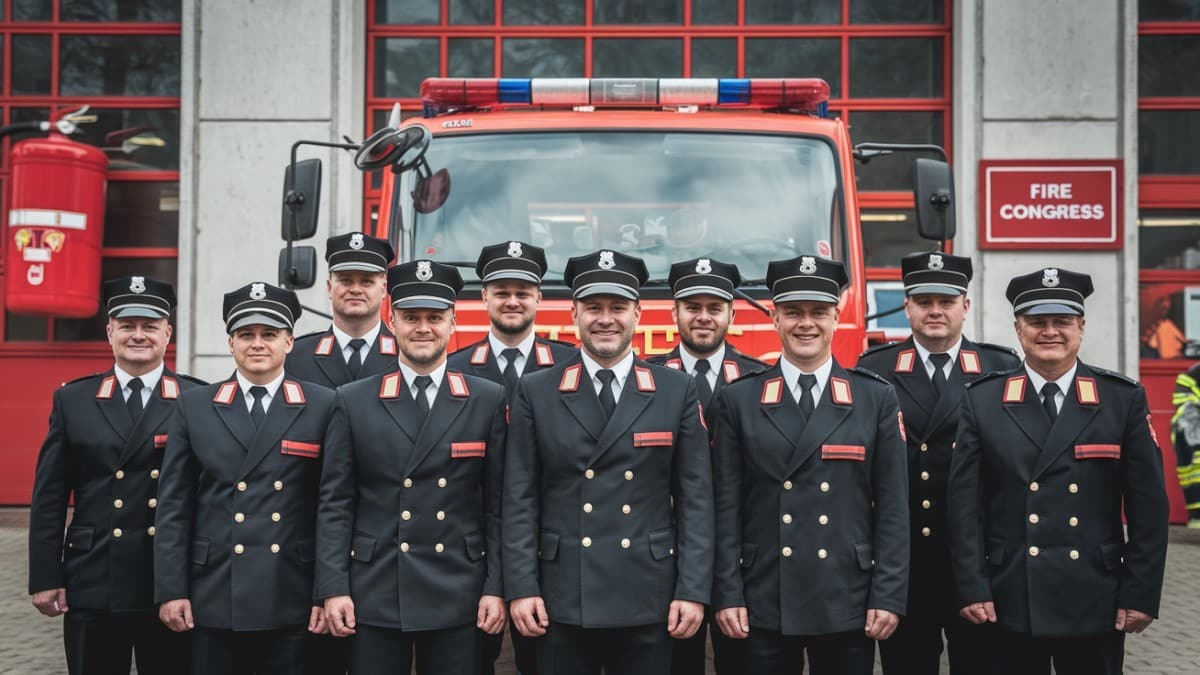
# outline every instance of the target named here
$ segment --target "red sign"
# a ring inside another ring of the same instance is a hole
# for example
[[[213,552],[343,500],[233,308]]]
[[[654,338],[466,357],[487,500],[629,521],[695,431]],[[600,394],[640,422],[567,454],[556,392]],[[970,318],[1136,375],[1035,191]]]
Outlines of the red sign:
[[[1120,160],[996,160],[979,162],[980,196],[979,247],[986,249],[1050,249],[1109,250],[1122,248],[1123,199],[1122,164]]]

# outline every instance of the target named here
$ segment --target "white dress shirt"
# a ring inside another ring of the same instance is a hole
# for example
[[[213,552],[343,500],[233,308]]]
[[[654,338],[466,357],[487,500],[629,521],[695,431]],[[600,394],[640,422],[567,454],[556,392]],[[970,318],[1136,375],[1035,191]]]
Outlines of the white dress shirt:
[[[444,360],[436,369],[428,374],[432,381],[430,385],[426,387],[424,392],[431,411],[436,398],[436,394],[442,383],[446,369],[446,363]],[[408,388],[411,397],[415,402],[418,388],[414,383],[416,378],[419,374],[409,366],[403,362],[399,362],[399,366],[402,374],[403,381]]]
[[[631,371],[634,357],[631,350],[621,361],[609,368],[615,375],[612,385],[614,401],[619,402],[620,396],[626,381]],[[582,360],[586,371],[598,397],[604,384],[595,374],[604,368],[590,357],[585,350],[581,350]]]
[[[332,332],[341,350],[345,362],[348,364],[352,356],[353,350],[349,344],[353,337],[341,330],[336,325],[332,325]],[[360,348],[360,363],[365,363],[371,348],[375,342],[381,330],[382,323],[378,322],[374,327],[361,337],[365,342],[364,346]]]
[[[164,365],[161,361],[155,369],[143,375],[138,376],[141,380],[143,386],[140,392],[143,410],[147,407],[150,398],[164,371]],[[114,373],[121,387],[122,397],[127,403],[132,392],[128,384],[135,376],[128,373],[122,369],[118,365],[114,365]]]
[[[267,393],[263,398],[262,402],[264,412],[269,411],[271,403],[278,392],[284,378],[284,374],[282,371],[277,378],[262,386],[266,387]],[[256,385],[244,377],[239,370],[236,375],[240,390],[241,390],[248,412],[252,411],[254,403],[254,399],[250,392],[251,387],[261,385]]]
[[[515,347],[520,353],[516,358],[515,368],[519,378],[523,372],[533,346],[535,339],[535,335],[531,332],[528,336]],[[499,340],[489,330],[488,339],[491,350],[495,357],[497,365],[502,373],[506,369],[508,360],[503,354],[503,350],[510,348]]]
[[[709,370],[706,376],[709,386],[710,391],[715,391],[718,377],[722,370],[725,352],[725,346],[723,343],[717,351],[706,359],[709,364]],[[684,371],[694,377],[695,375],[695,366],[699,359],[691,354],[684,345],[681,344],[679,351],[681,361]]]
[[[913,341],[917,352],[925,368],[927,374],[932,382],[935,369],[935,365],[930,359],[931,352],[914,339]],[[949,358],[946,364],[943,368],[943,373],[947,380],[949,379],[961,348],[962,340],[961,335],[959,339],[949,350],[943,353],[949,354]]]
[[[833,361],[832,356],[814,371],[810,373],[805,373],[789,361],[782,355],[778,360],[785,382],[797,403],[801,400],[802,394],[798,379],[800,374],[810,374],[816,376],[816,382],[812,389],[814,409],[818,406],[832,370]]]
[[[1065,400],[1066,394],[1072,384],[1077,370],[1078,361],[1062,376],[1054,381],[1059,390],[1055,395],[1055,402],[1056,410],[1060,412],[1063,404]],[[1045,403],[1041,393],[1042,388],[1048,381],[1025,364],[1025,369],[1030,379],[1030,383],[1038,397],[1038,400]]]

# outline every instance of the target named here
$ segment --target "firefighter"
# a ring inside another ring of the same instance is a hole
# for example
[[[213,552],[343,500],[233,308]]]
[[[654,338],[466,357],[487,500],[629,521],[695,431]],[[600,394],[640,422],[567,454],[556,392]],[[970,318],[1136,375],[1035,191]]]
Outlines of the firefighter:
[[[342,386],[327,434],[320,498],[317,597],[323,599],[334,636],[353,636],[350,672],[359,675],[387,672],[409,673],[415,659],[417,675],[472,675],[476,668],[476,629],[501,635],[506,621],[500,562],[500,510],[507,409],[503,386],[447,368],[445,349],[454,329],[454,302],[463,282],[456,268],[421,259],[390,268],[388,282],[399,355],[392,372]]]
[[[1200,378],[1200,363],[1177,377],[1173,400],[1176,410],[1172,419],[1172,440],[1176,454],[1178,479],[1182,489],[1188,515],[1187,528],[1200,529],[1200,387],[1197,383]]]
[[[952,675],[985,673],[988,666],[984,631],[959,616],[952,587],[945,582],[950,578],[950,560],[946,536],[946,487],[961,398],[965,383],[985,373],[1014,368],[1020,363],[1013,349],[969,341],[962,334],[970,303],[966,289],[972,277],[972,259],[939,252],[917,252],[904,257],[901,262],[906,297],[904,307],[913,335],[902,342],[873,348],[860,357],[859,366],[881,375],[894,385],[904,415],[907,438],[911,556],[907,611],[893,636],[879,645],[883,668],[887,675],[936,675],[939,671],[944,631]]]
[[[334,391],[296,379],[285,370],[285,357],[293,342],[291,331],[302,310],[295,292],[258,281],[224,295],[223,315],[237,371],[228,380],[184,393],[173,417],[164,463],[155,544],[155,583],[160,619],[175,632],[193,631],[192,665],[195,675],[302,674],[308,633],[324,631],[323,611],[313,603],[316,509],[322,440],[333,409]]]
[[[39,454],[30,509],[29,544],[29,588],[34,606],[46,616],[64,615],[64,642],[69,673],[129,673],[132,652],[139,674],[168,675],[187,672],[186,639],[168,632],[157,619],[153,586],[153,546],[161,460],[168,437],[168,422],[182,392],[204,384],[199,380],[172,372],[163,362],[172,331],[168,318],[176,300],[172,285],[146,276],[128,276],[104,282],[103,292],[108,321],[106,330],[115,360],[112,369],[66,383],[54,393],[49,430]],[[70,527],[64,532],[68,503],[73,498],[75,507]]]
[[[949,539],[954,579],[962,616],[974,624],[993,623],[993,673],[1048,673],[1052,662],[1056,673],[1099,675],[1122,672],[1124,635],[1143,632],[1158,612],[1166,553],[1168,504],[1158,449],[1143,388],[1136,381],[1077,360],[1084,333],[1084,300],[1094,290],[1090,276],[1058,268],[1047,268],[1011,279],[1006,294],[1014,308],[1016,333],[1026,358],[1022,367],[981,377],[968,385],[963,400],[948,489]],[[1122,511],[1127,520],[1128,534],[1122,526]]]
[[[806,655],[813,675],[869,675],[874,669],[875,641],[889,638],[906,605],[909,557],[907,478],[902,417],[892,386],[869,370],[842,367],[832,355],[831,346],[838,318],[837,303],[849,280],[842,262],[805,255],[768,264],[767,280],[775,305],[773,317],[783,350],[776,366],[726,385],[715,402],[714,461],[717,538],[713,605],[721,631],[729,638],[746,641],[745,672],[750,675],[801,673]]]
[[[520,241],[511,241],[484,247],[478,257],[475,270],[482,284],[482,298],[491,325],[487,337],[449,355],[448,368],[484,378],[505,386],[510,395],[523,375],[554,366],[556,362],[571,356],[576,350],[569,344],[543,338],[534,334],[534,323],[538,306],[542,298],[540,286],[547,269],[545,254],[541,248]],[[537,675],[535,645],[512,626],[510,631],[517,669],[522,675]],[[493,635],[480,631],[477,642],[479,654],[478,674],[491,675],[502,647],[503,633]]]
[[[741,276],[736,265],[724,263],[710,258],[696,258],[671,265],[668,277],[674,299],[672,315],[677,327],[680,343],[668,353],[647,358],[647,362],[683,371],[691,375],[711,429],[710,405],[714,393],[743,375],[768,369],[767,364],[739,352],[725,339],[734,318],[733,292],[741,283]],[[692,638],[674,642],[671,671],[672,675],[703,675],[706,667],[706,635],[711,632],[714,668],[719,675],[736,675],[741,672],[744,642],[727,639],[712,622],[711,611],[706,609],[705,622]]]
[[[564,275],[574,298],[572,313],[583,345],[580,351],[551,368],[527,375],[519,381],[512,408],[504,493],[505,587],[516,627],[526,636],[537,636],[539,673],[546,675],[657,675],[669,672],[673,638],[686,640],[699,629],[710,592],[713,549],[711,466],[699,403],[690,376],[638,360],[630,347],[640,313],[639,290],[649,276],[643,260],[614,251],[604,250],[569,260]]]

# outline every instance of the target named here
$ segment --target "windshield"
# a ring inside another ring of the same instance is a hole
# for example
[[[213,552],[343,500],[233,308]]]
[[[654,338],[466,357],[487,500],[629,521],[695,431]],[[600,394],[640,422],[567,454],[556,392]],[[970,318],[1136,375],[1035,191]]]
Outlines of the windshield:
[[[482,246],[507,240],[521,240],[545,248],[549,265],[548,282],[560,281],[567,259],[606,247],[644,258],[652,278],[665,279],[671,263],[705,255],[738,265],[745,280],[763,279],[768,261],[812,252],[841,259],[841,212],[837,205],[838,181],[832,145],[812,137],[709,133],[575,131],[441,137],[434,140],[426,156],[432,170],[449,172],[450,193],[442,207],[425,214],[414,209],[415,171],[405,173],[400,186],[406,255],[472,263]],[[464,279],[476,279],[472,270],[463,269]]]

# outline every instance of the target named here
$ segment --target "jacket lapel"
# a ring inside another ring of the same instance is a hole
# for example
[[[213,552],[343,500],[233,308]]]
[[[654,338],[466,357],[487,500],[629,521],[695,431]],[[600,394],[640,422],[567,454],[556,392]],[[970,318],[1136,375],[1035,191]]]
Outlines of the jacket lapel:
[[[793,447],[793,452],[785,471],[785,475],[792,475],[819,449],[825,439],[829,437],[852,412],[852,402],[835,402],[832,394],[836,379],[845,383],[847,395],[852,396],[848,374],[835,360],[829,378],[821,395],[820,400],[808,422]]]
[[[173,392],[178,396],[178,382],[173,373],[164,368],[163,374],[151,393],[146,407],[138,422],[133,425],[130,435],[121,453],[120,463],[124,463],[131,456],[147,441],[153,432],[165,421],[172,409],[173,400],[169,402],[163,399],[164,386],[173,386]],[[165,384],[169,377],[173,385]]]
[[[96,402],[104,417],[112,428],[123,441],[127,441],[130,435],[133,424],[128,412],[121,389],[120,384],[115,375],[114,371],[110,369],[101,380],[95,396]]]
[[[398,369],[382,377],[379,397],[380,403],[410,443],[415,441],[420,432],[421,422],[415,401],[412,397],[409,388],[403,379],[402,373]]]
[[[910,372],[895,371],[895,384],[905,392],[927,416],[935,406],[934,402],[936,393],[923,363],[914,349],[912,368]]]
[[[292,380],[285,379],[276,392],[261,426],[254,433],[249,452],[245,456],[239,472],[239,479],[243,478],[275,448],[284,434],[304,409],[305,405],[304,396],[294,398],[288,390],[289,386],[298,392],[302,391],[299,384]]]
[[[451,385],[450,381],[451,371],[446,370],[443,374],[442,381],[435,395],[434,403],[415,441],[405,472],[410,473],[425,460],[465,408],[468,396],[453,396],[450,391]]]
[[[1038,458],[1033,474],[1035,478],[1043,473],[1064,451],[1068,449],[1085,427],[1089,425],[1099,411],[1099,394],[1095,395],[1094,402],[1087,404],[1080,402],[1078,395],[1080,378],[1091,382],[1091,391],[1098,392],[1095,388],[1095,381],[1090,370],[1081,361],[1077,368],[1075,377],[1064,399],[1063,405],[1056,420],[1050,429]]]
[[[381,326],[380,331],[365,360],[360,371],[359,380],[377,374],[387,374],[397,369],[397,355],[398,348],[393,335],[385,326]],[[349,373],[348,368],[343,363],[348,377]]]
[[[1004,409],[1020,429],[1039,450],[1043,447],[1050,430],[1050,423],[1041,405],[1036,392],[1032,391],[1032,385],[1024,368],[1022,367],[1006,379],[1002,392],[1002,400]]]
[[[747,449],[766,470],[779,477],[787,476],[786,467],[789,459],[795,452],[796,445],[804,430],[804,426],[800,419],[798,404],[791,392],[790,388],[784,381],[780,367],[776,365],[764,372],[760,380],[762,384],[760,391],[760,409],[779,434],[791,447],[791,451],[781,452],[772,452],[758,448]]]
[[[222,421],[229,431],[248,453],[251,449],[255,431],[246,406],[245,401],[235,376],[220,385],[213,400],[213,405]]]
[[[590,377],[583,365],[581,356],[577,354],[572,358],[568,367],[564,370],[559,388],[561,399],[571,414],[592,439],[598,440],[605,426],[604,414]]]
[[[313,357],[315,362],[326,377],[335,386],[351,381],[350,374],[344,358],[342,349],[330,328],[322,339],[318,341]]]
[[[958,411],[965,391],[964,385],[970,378],[977,377],[980,373],[973,373],[969,375],[963,371],[963,352],[977,353],[976,347],[963,337],[960,345],[959,356],[952,366],[950,376],[947,381],[947,385],[939,397],[931,413],[927,424],[923,427],[925,431],[924,438],[933,435],[950,416]],[[977,354],[974,362],[979,363]]]
[[[640,416],[649,404],[655,388],[653,377],[645,363],[635,358],[612,416],[603,428],[597,442],[596,449],[589,462],[594,463],[621,438],[624,433]],[[639,377],[648,378],[648,383],[639,384]]]

